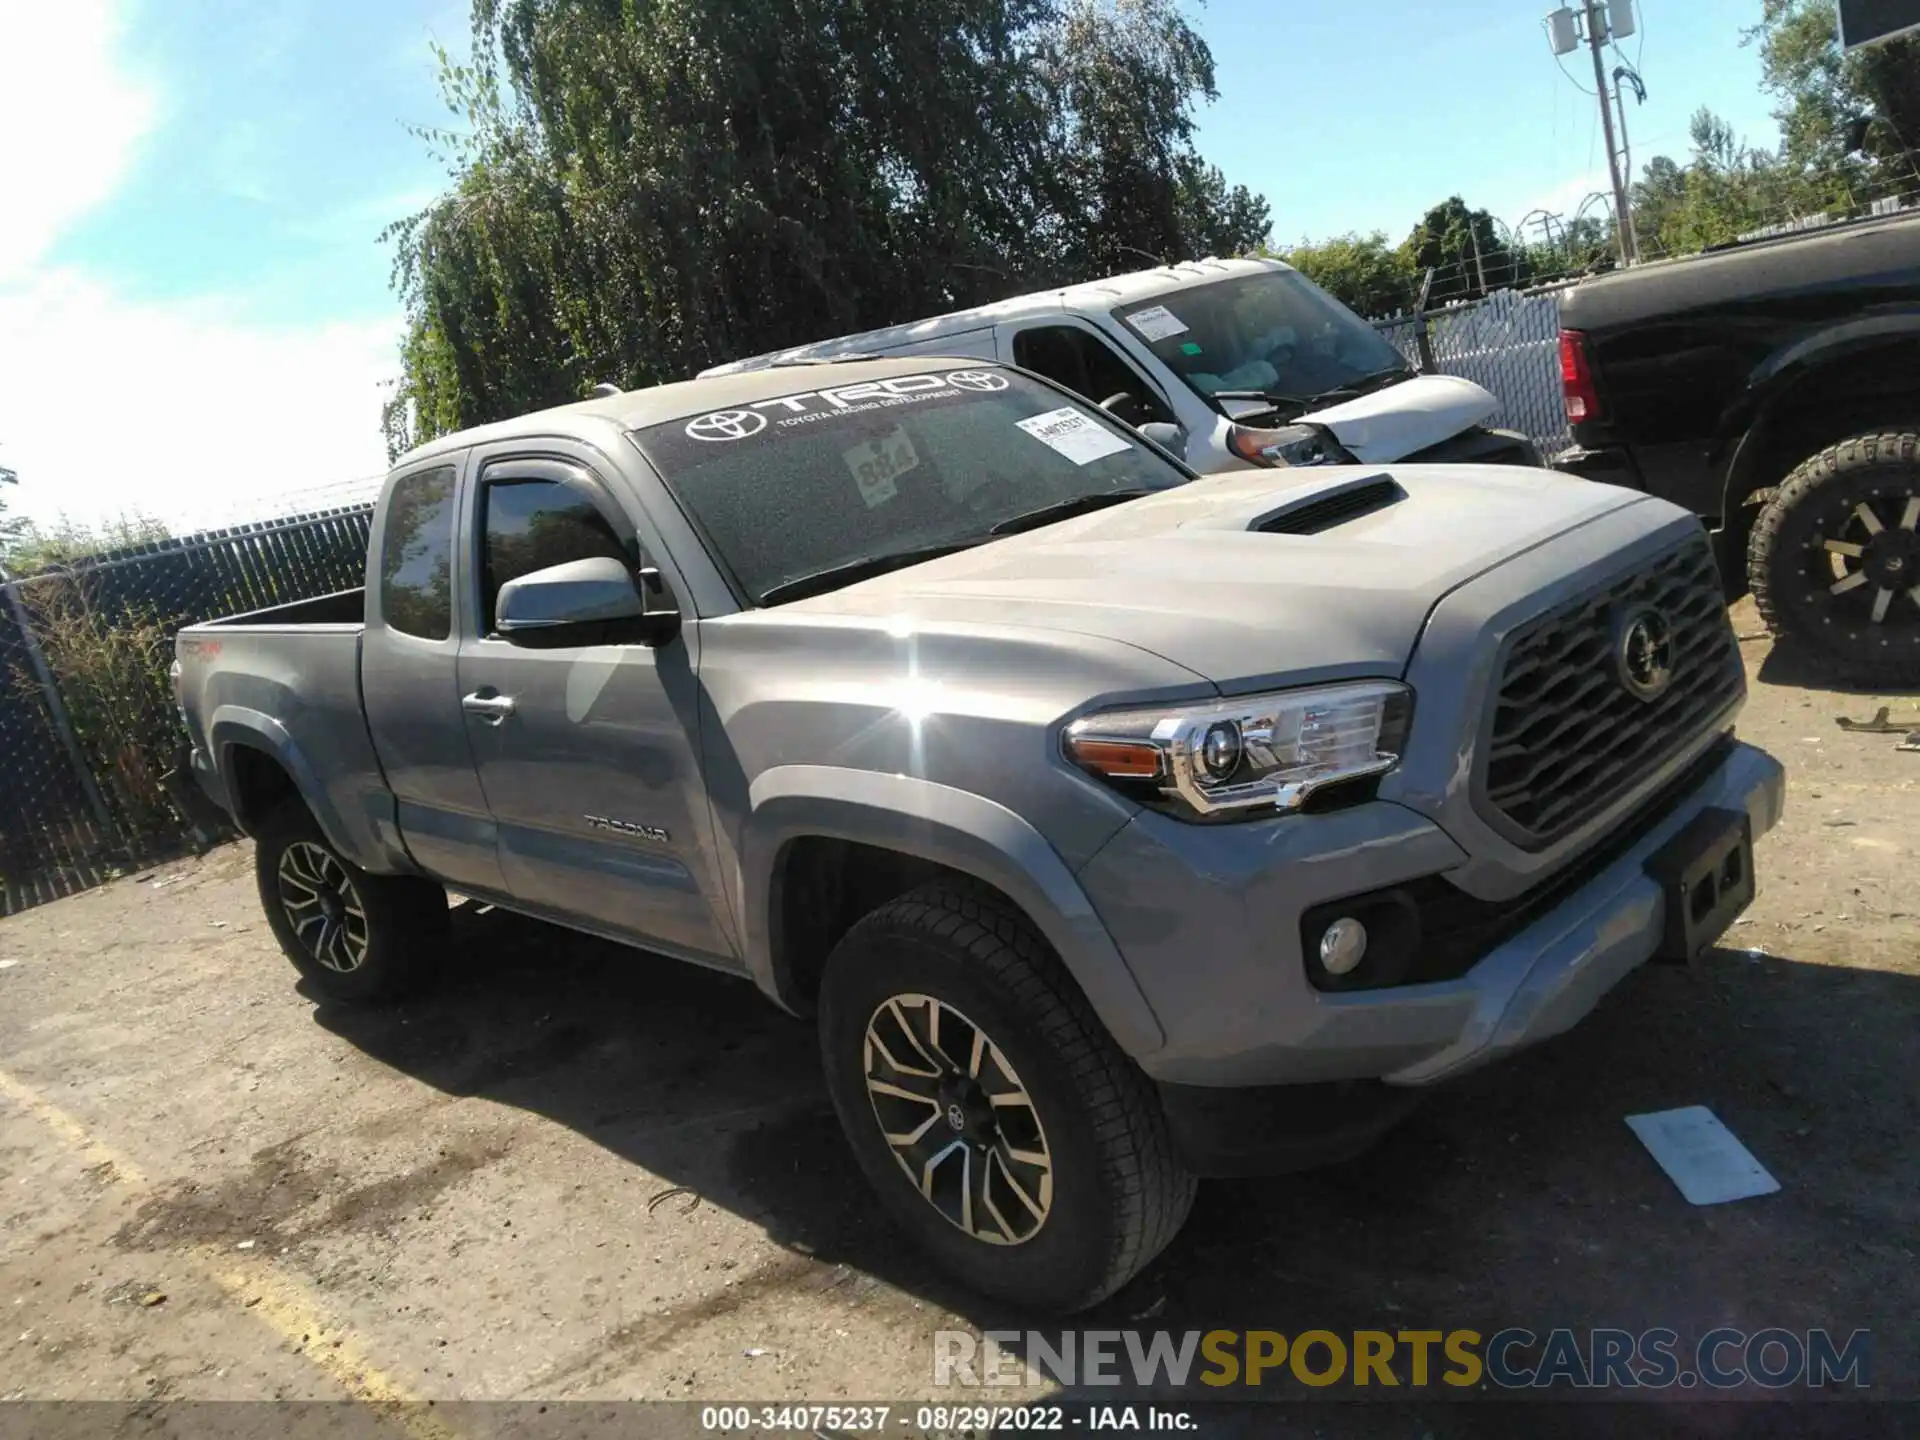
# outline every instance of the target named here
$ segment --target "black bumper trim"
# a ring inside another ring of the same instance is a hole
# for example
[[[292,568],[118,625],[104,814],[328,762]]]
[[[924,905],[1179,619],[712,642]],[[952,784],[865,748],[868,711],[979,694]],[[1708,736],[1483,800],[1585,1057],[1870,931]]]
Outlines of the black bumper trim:
[[[1162,1083],[1157,1086],[1175,1148],[1191,1172],[1204,1178],[1236,1178],[1282,1174],[1338,1163],[1363,1153],[1421,1102],[1426,1091],[1367,1080],[1236,1088],[1221,1088]]]

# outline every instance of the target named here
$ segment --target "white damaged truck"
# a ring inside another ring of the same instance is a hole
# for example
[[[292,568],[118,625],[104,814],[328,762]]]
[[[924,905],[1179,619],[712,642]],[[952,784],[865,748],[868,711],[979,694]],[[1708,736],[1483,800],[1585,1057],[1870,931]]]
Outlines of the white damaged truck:
[[[966,356],[1009,363],[1044,376],[1126,422],[1203,474],[1255,467],[1397,462],[1541,465],[1540,455],[1526,434],[1487,426],[1501,404],[1487,389],[1462,377],[1418,373],[1376,329],[1297,270],[1275,259],[1206,259],[1030,294],[951,314],[739,360],[704,371],[703,378],[769,368],[881,356]]]

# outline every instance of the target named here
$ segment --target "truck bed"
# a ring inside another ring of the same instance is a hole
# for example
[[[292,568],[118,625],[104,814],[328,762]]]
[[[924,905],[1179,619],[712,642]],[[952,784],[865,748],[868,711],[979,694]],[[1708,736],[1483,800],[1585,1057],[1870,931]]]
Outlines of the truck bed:
[[[208,774],[215,797],[232,808],[224,792],[232,744],[266,751],[301,785],[319,822],[347,856],[368,869],[390,869],[386,848],[374,829],[375,818],[393,811],[363,710],[360,677],[365,590],[355,589],[182,628],[177,640],[179,698],[195,750],[194,764]]]
[[[280,628],[294,626],[360,626],[365,620],[365,588],[358,587],[321,596],[212,620],[187,628],[192,630],[248,628]]]

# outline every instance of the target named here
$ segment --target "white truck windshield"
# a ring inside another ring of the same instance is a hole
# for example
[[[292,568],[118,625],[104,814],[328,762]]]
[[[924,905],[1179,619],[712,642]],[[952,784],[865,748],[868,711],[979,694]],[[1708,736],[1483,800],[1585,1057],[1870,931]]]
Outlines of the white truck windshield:
[[[1412,372],[1401,354],[1371,326],[1297,272],[1278,270],[1179,289],[1154,300],[1134,303],[1113,312],[1175,375],[1206,399],[1232,394],[1304,401],[1326,396],[1336,399],[1351,386],[1368,387]]]

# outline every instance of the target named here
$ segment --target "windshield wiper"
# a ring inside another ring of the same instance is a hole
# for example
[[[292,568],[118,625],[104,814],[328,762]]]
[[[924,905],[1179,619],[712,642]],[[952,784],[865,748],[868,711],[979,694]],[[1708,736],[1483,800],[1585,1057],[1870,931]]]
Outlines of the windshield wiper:
[[[1371,372],[1338,386],[1304,396],[1254,389],[1231,389],[1211,392],[1209,398],[1215,400],[1229,399],[1265,402],[1274,406],[1291,405],[1303,412],[1338,398],[1358,398],[1385,381],[1412,378],[1415,372],[1403,365]]]
[[[1294,395],[1255,389],[1224,389],[1208,393],[1208,398],[1214,400],[1230,399],[1264,402],[1275,406],[1284,405],[1309,406],[1319,397]]]
[[[1334,395],[1361,395],[1381,387],[1384,382],[1397,381],[1414,378],[1416,372],[1409,366],[1401,364],[1367,373],[1323,394],[1316,399]]]
[[[984,543],[985,536],[968,538],[862,557],[779,583],[761,593],[761,606],[780,604],[833,590],[855,582],[942,557]]]
[[[1030,530],[1157,492],[1148,488],[1128,488],[1076,496],[1006,518],[992,526],[990,533],[996,537]]]

